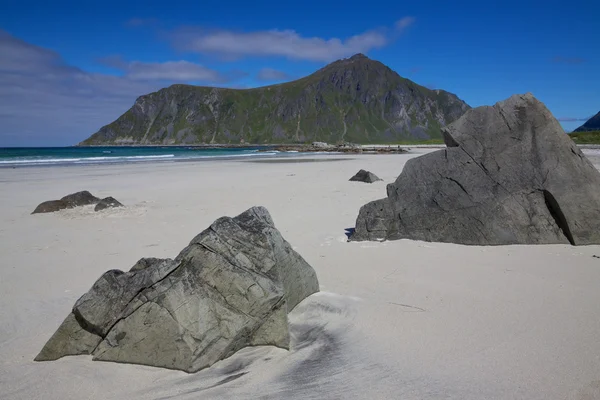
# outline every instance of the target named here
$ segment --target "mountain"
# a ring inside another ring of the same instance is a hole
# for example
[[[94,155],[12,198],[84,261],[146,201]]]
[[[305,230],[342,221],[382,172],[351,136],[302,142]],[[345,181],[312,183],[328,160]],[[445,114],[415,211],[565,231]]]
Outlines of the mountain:
[[[596,115],[591,118],[581,126],[574,130],[574,132],[596,131],[600,131],[600,113],[599,111]]]
[[[227,144],[297,143],[319,141],[334,143],[343,141],[359,143],[389,143],[403,140],[437,138],[441,137],[440,128],[462,116],[470,107],[455,95],[442,90],[430,90],[400,76],[382,63],[358,54],[349,58],[336,61],[308,76],[291,82],[251,89],[235,89],[204,87],[177,84],[138,98],[133,106],[115,121],[103,127],[79,145],[184,144],[214,143]]]

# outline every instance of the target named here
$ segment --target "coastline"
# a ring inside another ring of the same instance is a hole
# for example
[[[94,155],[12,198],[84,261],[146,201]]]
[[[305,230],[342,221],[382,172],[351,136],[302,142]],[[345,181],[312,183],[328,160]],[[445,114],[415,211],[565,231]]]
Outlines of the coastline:
[[[165,163],[216,160],[227,160],[239,158],[264,158],[271,157],[275,158],[296,157],[318,154],[398,154],[408,152],[410,148],[401,146],[383,145],[331,145],[316,142],[310,145],[279,146],[275,145],[263,146],[244,146],[212,145],[196,147],[190,146],[111,146],[77,147],[27,148],[0,148],[0,168],[16,168],[36,166],[69,166],[97,164],[121,164],[145,162]]]
[[[256,148],[265,149],[288,148],[299,149],[299,151],[308,151],[311,149],[324,149],[322,148],[335,149],[339,148],[351,150],[360,148],[364,149],[395,148],[399,147],[404,149],[413,147],[422,148],[441,148],[446,146],[442,143],[436,144],[423,144],[419,143],[411,144],[391,144],[385,143],[363,144],[334,144],[322,143],[326,146],[317,146],[307,143],[298,144],[292,143],[281,143],[259,144],[245,143],[247,144],[152,144],[117,144],[95,145],[74,145],[65,147],[80,148],[174,148],[211,149],[236,149],[245,148],[252,149]]]
[[[324,144],[314,145],[291,146],[239,147],[229,148],[226,144],[219,147],[197,148],[186,146],[142,146],[108,147],[104,146],[92,147],[30,148],[8,148],[0,149],[0,169],[12,169],[38,167],[70,167],[90,165],[97,165],[158,164],[165,164],[187,162],[225,161],[243,159],[270,159],[274,160],[313,156],[325,156],[386,155],[411,154],[424,150],[444,149],[445,145],[430,144],[412,145],[393,145],[385,144],[363,145],[343,145],[337,146]],[[600,145],[578,145],[595,164],[600,163]]]

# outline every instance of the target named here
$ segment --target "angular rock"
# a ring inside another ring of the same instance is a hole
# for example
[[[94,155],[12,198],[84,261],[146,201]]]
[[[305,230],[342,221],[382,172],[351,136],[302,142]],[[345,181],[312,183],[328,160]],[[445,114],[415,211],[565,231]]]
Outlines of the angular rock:
[[[150,258],[141,259],[127,272],[112,269],[100,277],[88,292],[76,302],[71,313],[36,357],[36,361],[53,360],[66,355],[81,354],[92,354],[94,360],[141,364],[195,372],[231,355],[245,346],[272,345],[284,348],[290,347],[287,315],[300,301],[319,290],[318,281],[315,272],[298,253],[294,251],[276,228],[267,210],[262,207],[253,207],[234,218],[222,217],[194,238],[174,260]]]
[[[382,179],[381,179],[371,172],[361,169],[353,177],[348,180],[351,181],[356,181],[368,183],[372,183],[376,181],[382,181]]]
[[[387,198],[368,203],[361,208],[351,240],[408,239],[478,245],[565,243],[580,245],[600,243],[600,174],[565,133],[558,122],[544,105],[529,93],[524,95],[515,95],[490,107],[480,107],[469,111],[461,118],[442,130],[447,148],[408,161],[400,175],[393,184],[387,185]]]
[[[39,213],[55,212],[63,209],[86,205],[95,204],[101,200],[94,196],[88,191],[80,191],[63,197],[59,200],[54,200],[46,201],[38,205],[32,214]]]
[[[112,197],[106,197],[99,201],[96,205],[94,209],[94,211],[99,211],[108,208],[123,207],[123,204],[122,204],[118,201]]]

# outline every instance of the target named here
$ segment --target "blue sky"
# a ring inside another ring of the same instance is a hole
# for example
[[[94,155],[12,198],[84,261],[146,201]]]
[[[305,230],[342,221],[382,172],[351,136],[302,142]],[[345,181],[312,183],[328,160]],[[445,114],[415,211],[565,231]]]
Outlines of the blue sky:
[[[3,0],[0,16],[0,146],[42,146],[75,144],[115,119],[130,107],[138,96],[175,83],[184,83],[244,88],[281,82],[310,74],[327,63],[361,52],[384,63],[401,75],[422,85],[452,91],[472,106],[491,105],[516,93],[531,92],[548,106],[567,131],[571,131],[600,110],[600,55],[598,51],[600,7],[593,1],[516,1],[490,2],[474,1],[370,2],[334,1],[272,2],[162,1],[43,2]]]

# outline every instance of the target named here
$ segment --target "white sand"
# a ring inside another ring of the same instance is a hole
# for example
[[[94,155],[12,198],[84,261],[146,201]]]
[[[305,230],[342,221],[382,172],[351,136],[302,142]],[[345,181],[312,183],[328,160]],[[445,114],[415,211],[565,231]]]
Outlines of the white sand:
[[[1,198],[0,217],[0,399],[540,399],[600,399],[600,258],[600,247],[540,246],[479,247],[409,241],[347,243],[343,228],[353,227],[360,205],[385,195],[385,183],[393,182],[407,159],[427,150],[419,150],[411,155],[363,155],[344,161],[270,164],[240,161],[49,168],[0,169]],[[193,374],[135,365],[93,362],[89,356],[67,357],[55,362],[36,363],[32,361],[76,301],[106,269],[127,269],[143,256],[174,257],[190,239],[222,215],[234,216],[253,205],[266,205],[281,233],[316,270],[323,291],[302,303],[291,313],[293,351],[262,347],[246,349],[204,371]],[[129,207],[95,214],[90,207],[43,215],[29,215],[39,202],[86,189],[99,196],[112,195]],[[385,180],[372,185],[347,181],[360,168],[369,169]]]

